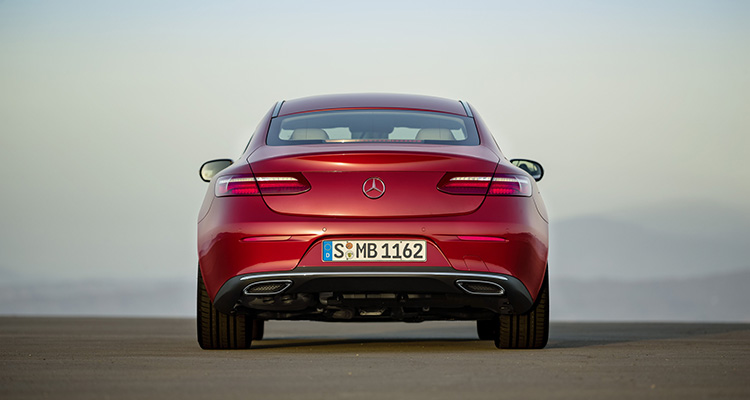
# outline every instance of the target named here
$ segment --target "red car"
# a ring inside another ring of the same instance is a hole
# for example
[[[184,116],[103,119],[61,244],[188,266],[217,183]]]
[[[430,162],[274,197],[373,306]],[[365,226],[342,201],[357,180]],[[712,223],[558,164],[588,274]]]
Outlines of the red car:
[[[199,272],[198,277],[197,330],[199,345],[205,349],[249,348],[252,341],[262,339],[265,320],[377,321],[476,320],[479,339],[493,340],[498,348],[544,348],[548,339],[549,316],[548,271],[548,216],[536,183],[544,174],[540,164],[531,160],[507,160],[477,112],[466,102],[425,96],[384,94],[351,94],[317,96],[279,102],[266,113],[239,160],[212,160],[200,168],[201,179],[211,182],[199,214],[198,231]]]

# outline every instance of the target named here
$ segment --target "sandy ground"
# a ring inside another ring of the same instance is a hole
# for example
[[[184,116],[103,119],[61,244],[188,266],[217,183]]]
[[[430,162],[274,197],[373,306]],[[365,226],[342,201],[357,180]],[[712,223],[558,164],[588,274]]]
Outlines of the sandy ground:
[[[559,398],[626,399],[642,398],[675,399],[750,399],[750,324],[553,323],[548,348],[534,351],[500,351],[492,343],[475,340],[474,324],[462,322],[400,323],[366,323],[267,322],[266,339],[253,343],[253,349],[241,351],[202,351],[196,344],[193,319],[18,318],[4,317],[0,319],[0,399],[46,398],[69,399],[108,398],[212,399],[255,398],[354,399],[373,398],[446,399]]]

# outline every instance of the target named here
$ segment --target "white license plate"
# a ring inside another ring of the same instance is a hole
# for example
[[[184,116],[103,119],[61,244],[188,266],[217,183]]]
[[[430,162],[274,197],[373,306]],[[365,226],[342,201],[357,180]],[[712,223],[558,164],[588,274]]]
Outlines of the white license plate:
[[[335,262],[340,261],[366,261],[389,262],[426,262],[426,241],[421,240],[327,240],[323,242],[322,260]]]

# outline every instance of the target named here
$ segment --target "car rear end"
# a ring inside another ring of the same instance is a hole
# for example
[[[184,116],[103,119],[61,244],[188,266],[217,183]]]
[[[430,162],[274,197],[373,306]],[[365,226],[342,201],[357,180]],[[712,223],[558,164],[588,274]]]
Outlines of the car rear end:
[[[538,303],[546,281],[547,221],[536,183],[527,173],[509,163],[470,115],[420,110],[393,109],[380,107],[284,113],[269,119],[267,135],[254,138],[242,159],[218,174],[211,182],[198,227],[200,274],[208,297],[219,314],[248,316],[252,320],[295,319],[334,321],[395,320],[399,321],[450,320],[497,321],[498,315],[524,315]],[[493,322],[487,331],[500,329]]]

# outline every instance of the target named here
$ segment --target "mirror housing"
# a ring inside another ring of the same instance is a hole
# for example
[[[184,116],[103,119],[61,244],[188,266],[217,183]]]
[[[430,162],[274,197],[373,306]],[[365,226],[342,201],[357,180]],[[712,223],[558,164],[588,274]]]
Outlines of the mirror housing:
[[[515,166],[523,170],[529,174],[536,181],[540,181],[544,174],[544,170],[541,164],[535,161],[526,159],[511,159],[510,162]]]
[[[217,160],[206,161],[201,167],[199,171],[200,176],[203,181],[208,182],[217,174],[224,169],[232,165],[234,161],[230,159],[215,159]]]

